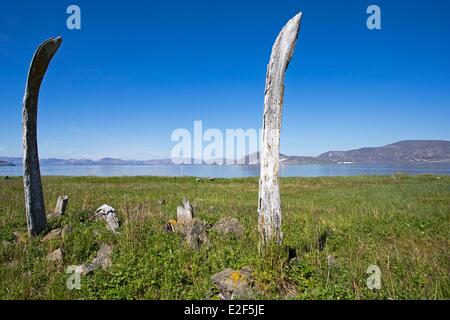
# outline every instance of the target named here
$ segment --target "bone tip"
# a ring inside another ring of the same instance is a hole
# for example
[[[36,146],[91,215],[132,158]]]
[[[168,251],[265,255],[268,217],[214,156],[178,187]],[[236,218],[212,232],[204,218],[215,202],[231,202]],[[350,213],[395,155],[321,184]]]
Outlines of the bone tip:
[[[300,21],[302,19],[303,13],[304,12],[299,12],[294,16],[293,20]]]
[[[51,40],[59,44],[62,42],[62,36],[58,36],[56,37],[55,37]]]

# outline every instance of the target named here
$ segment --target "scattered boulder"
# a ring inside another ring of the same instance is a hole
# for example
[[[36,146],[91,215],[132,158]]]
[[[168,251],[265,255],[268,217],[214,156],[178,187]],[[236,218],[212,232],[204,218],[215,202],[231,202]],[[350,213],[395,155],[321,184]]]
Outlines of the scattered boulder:
[[[62,249],[59,248],[54,251],[50,253],[46,256],[46,261],[60,265],[62,265],[64,260],[63,257],[63,253]]]
[[[244,267],[239,271],[230,269],[226,269],[212,276],[211,279],[212,281],[219,291],[219,297],[223,300],[250,299],[253,297],[253,289],[252,291],[253,278],[252,271],[250,267]]]
[[[61,228],[57,228],[57,229],[52,230],[45,235],[41,240],[41,242],[44,242],[49,241],[55,239],[56,239],[61,236],[62,230]]]
[[[232,234],[236,236],[236,237],[240,237],[244,234],[244,229],[238,219],[230,217],[224,217],[226,218],[222,218],[211,228],[222,234]]]
[[[108,228],[114,233],[116,233],[118,228],[119,228],[119,220],[116,214],[115,209],[110,206],[106,204],[104,204],[96,210],[95,215],[96,218],[105,220]]]
[[[88,263],[75,267],[77,273],[79,273],[84,276],[100,268],[105,271],[112,265],[111,256],[113,250],[113,246],[105,244],[102,244],[96,256],[91,263]]]
[[[194,208],[187,199],[183,199],[183,205],[177,207],[177,220],[171,219],[164,225],[164,230],[167,232],[177,232],[182,234],[190,247],[195,250],[199,249],[201,245],[208,244],[208,233],[211,228],[211,225],[194,217]]]
[[[208,180],[211,181],[215,181],[215,178],[213,177],[209,177]]]
[[[194,209],[193,207],[187,199],[183,199],[183,205],[177,207],[177,223],[181,225],[185,225],[189,223],[193,220],[194,216]]]
[[[211,225],[196,218],[182,224],[177,221],[171,218],[164,226],[164,230],[167,232],[177,232],[183,235],[187,243],[192,249],[197,250],[202,246],[209,243],[208,237],[208,233],[211,227]]]
[[[112,264],[111,260],[111,256],[113,249],[113,247],[109,245],[103,244],[98,251],[96,256],[91,263],[86,265],[85,273],[86,272],[88,273],[100,268],[103,270],[107,270],[111,265]]]
[[[200,178],[196,178],[196,181],[199,182],[202,180]]]
[[[208,232],[211,227],[212,226],[196,218],[195,217],[192,221],[184,225],[183,231],[186,241],[191,248],[195,250],[199,249],[201,245],[209,244],[208,237]]]

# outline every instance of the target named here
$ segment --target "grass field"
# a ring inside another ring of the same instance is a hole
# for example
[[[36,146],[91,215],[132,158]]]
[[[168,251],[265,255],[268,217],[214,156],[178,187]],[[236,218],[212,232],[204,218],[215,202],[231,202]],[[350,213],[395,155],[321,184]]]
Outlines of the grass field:
[[[399,174],[393,176],[371,177],[283,178],[281,184],[284,240],[284,250],[258,255],[257,209],[258,183],[257,178],[204,180],[196,182],[195,178],[123,177],[104,178],[94,177],[43,177],[47,211],[52,211],[59,195],[68,195],[70,199],[66,214],[62,219],[49,221],[52,228],[71,223],[73,231],[68,238],[43,243],[40,236],[22,243],[14,241],[13,231],[26,232],[22,180],[18,177],[8,179],[0,178],[0,299],[217,299],[210,276],[226,268],[252,267],[255,277],[255,289],[258,298],[271,299],[450,299],[450,177],[424,176],[412,177]],[[199,218],[213,224],[222,217],[236,217],[244,226],[245,234],[241,239],[210,232],[210,244],[195,252],[189,248],[178,234],[164,232],[163,225],[170,219],[176,217],[176,208],[184,196],[191,201]],[[45,256],[61,246],[65,253],[65,266],[84,263],[93,258],[101,243],[114,244],[113,264],[109,271],[100,270],[81,279],[81,290],[69,290],[66,286],[67,275],[63,267],[46,262]],[[105,203],[114,206],[122,222],[120,235],[112,235],[102,222],[90,219],[97,207]],[[378,292],[366,289],[366,268],[372,264],[379,266],[382,273],[382,288]],[[296,249],[297,258],[288,261],[287,248]],[[317,239],[326,234],[325,245],[317,245]],[[337,262],[329,267],[327,256],[333,256]],[[162,199],[167,200],[164,206],[157,203]]]

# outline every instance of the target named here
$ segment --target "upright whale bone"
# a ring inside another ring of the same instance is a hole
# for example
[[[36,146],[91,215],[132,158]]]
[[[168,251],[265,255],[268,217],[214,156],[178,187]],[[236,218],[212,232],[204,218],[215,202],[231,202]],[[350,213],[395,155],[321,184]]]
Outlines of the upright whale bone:
[[[33,57],[29,70],[23,102],[22,143],[23,141],[23,175],[25,203],[28,231],[29,235],[36,235],[46,229],[47,225],[40,170],[37,140],[37,122],[38,100],[39,92],[42,81],[49,64],[59,47],[62,41],[61,36],[44,41],[37,49]]]
[[[272,48],[272,51],[267,69],[265,89],[263,121],[263,128],[259,188],[258,211],[258,227],[260,234],[260,249],[263,249],[270,242],[281,243],[283,236],[281,225],[282,219],[281,212],[280,195],[278,179],[279,169],[280,133],[282,118],[285,73],[292,57],[300,28],[302,13],[297,13],[283,28],[279,34]]]

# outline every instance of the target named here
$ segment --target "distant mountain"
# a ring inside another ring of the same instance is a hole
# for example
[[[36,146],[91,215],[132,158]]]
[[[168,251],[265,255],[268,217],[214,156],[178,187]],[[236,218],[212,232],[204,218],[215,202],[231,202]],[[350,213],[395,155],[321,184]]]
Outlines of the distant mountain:
[[[0,160],[0,166],[15,166],[15,165],[11,163],[6,161]]]
[[[260,152],[256,152],[245,156],[246,157],[241,158],[238,164],[255,165],[260,163]],[[289,156],[280,153],[279,158],[280,156],[280,162],[284,162],[288,160]]]
[[[329,151],[316,157],[306,156],[288,156],[280,153],[280,162],[284,165],[309,164],[357,163],[433,163],[437,162],[446,163],[450,163],[450,141],[428,140],[409,140],[407,141],[402,141],[380,147],[368,148],[364,148],[347,151]],[[259,164],[259,153],[252,154],[252,162],[249,155],[242,159],[247,164]]]
[[[409,140],[407,141],[402,141],[380,147],[368,148],[364,148],[347,151],[329,151],[318,156],[317,159],[332,162],[348,162],[371,163],[410,162],[450,162],[450,141],[428,140]]]
[[[346,151],[329,151],[316,157],[306,156],[291,156],[280,154],[280,162],[284,165],[309,164],[357,163],[450,163],[450,141],[428,140],[409,140],[407,141],[402,141],[380,147],[364,148]],[[174,165],[172,159],[136,160],[125,160],[114,158],[104,158],[99,160],[81,159],[64,159],[51,158],[47,159],[40,159],[41,166],[94,166],[147,165]],[[239,162],[235,161],[231,162],[224,158],[215,160],[214,164],[229,164],[227,163],[240,164],[255,165],[259,164],[259,152],[241,158]],[[0,157],[0,165],[22,165],[22,158],[18,157]],[[185,159],[176,159],[185,164],[189,163],[194,164],[194,158],[189,158]]]

